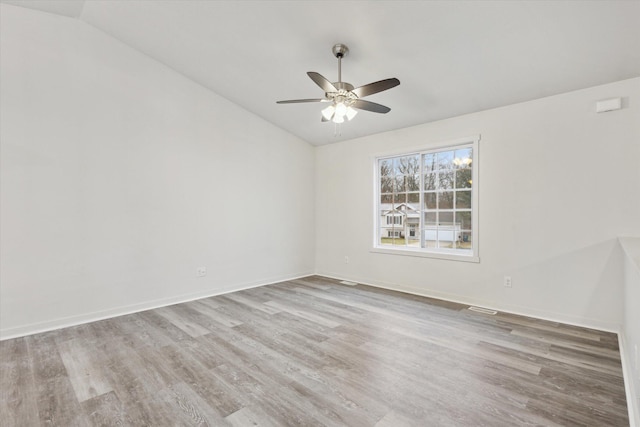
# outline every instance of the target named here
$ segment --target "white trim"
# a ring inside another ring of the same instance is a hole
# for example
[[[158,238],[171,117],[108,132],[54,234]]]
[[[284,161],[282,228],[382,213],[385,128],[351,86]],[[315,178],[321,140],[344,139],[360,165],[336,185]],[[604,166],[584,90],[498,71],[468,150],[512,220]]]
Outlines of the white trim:
[[[273,277],[264,281],[253,281],[225,287],[218,289],[159,299],[121,307],[72,316],[5,329],[0,329],[0,341],[26,336],[79,325],[158,308],[238,291],[306,277],[314,274],[312,272]]]
[[[418,257],[447,260],[479,263],[481,258],[471,255],[463,255],[459,253],[448,253],[443,251],[439,252],[434,251],[432,252],[427,249],[411,249],[406,247],[392,248],[394,249],[376,246],[369,250],[372,253]]]

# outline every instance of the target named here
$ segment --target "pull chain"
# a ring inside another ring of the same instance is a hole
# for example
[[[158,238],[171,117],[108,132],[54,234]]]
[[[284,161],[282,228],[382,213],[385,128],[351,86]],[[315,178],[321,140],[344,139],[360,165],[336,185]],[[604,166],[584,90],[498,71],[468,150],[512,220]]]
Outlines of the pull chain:
[[[334,121],[334,138],[336,138],[339,136],[341,136],[341,128],[339,123],[335,123]]]

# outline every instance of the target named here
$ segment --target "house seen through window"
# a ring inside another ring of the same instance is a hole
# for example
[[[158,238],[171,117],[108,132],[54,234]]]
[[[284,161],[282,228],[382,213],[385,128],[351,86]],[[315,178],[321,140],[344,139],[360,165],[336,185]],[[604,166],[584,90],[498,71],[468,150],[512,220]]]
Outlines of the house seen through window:
[[[477,140],[470,140],[465,144],[395,156],[377,158],[376,225],[376,247],[384,249],[417,251],[427,254],[434,253],[477,257],[477,227],[475,194],[477,183],[476,174]]]

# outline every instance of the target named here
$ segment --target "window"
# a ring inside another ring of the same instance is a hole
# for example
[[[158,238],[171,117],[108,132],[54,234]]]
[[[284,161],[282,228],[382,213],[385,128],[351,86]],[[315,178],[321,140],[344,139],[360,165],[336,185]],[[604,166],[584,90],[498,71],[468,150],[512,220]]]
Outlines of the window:
[[[445,258],[478,261],[477,238],[477,147],[479,138],[462,140],[440,148],[376,158],[376,227],[374,248],[386,252],[415,254]]]
[[[398,225],[402,225],[402,217],[398,215],[392,215],[387,215],[386,219],[387,225],[397,224]]]

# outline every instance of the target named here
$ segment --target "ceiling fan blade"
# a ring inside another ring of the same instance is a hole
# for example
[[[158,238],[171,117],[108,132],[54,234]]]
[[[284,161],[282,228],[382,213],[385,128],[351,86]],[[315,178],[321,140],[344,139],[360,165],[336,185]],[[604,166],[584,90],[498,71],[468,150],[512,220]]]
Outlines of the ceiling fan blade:
[[[318,73],[314,72],[307,72],[308,76],[322,89],[326,92],[338,92],[338,89],[328,80]]]
[[[358,99],[351,106],[354,108],[379,113],[386,113],[390,111],[390,108],[383,105],[364,100]]]
[[[324,114],[321,118],[321,122],[328,122],[329,120],[324,117]]]
[[[350,91],[360,98],[374,94],[394,87],[399,85],[400,81],[396,78],[390,78],[361,86]]]
[[[320,98],[322,99],[307,99],[287,100],[277,101],[278,104],[301,103],[320,102],[327,102],[331,101],[325,98]]]

